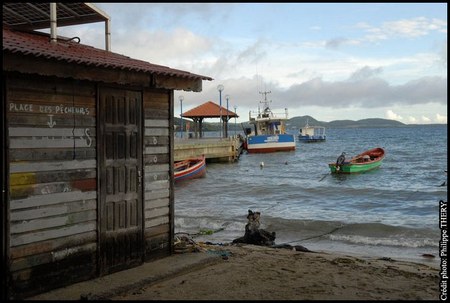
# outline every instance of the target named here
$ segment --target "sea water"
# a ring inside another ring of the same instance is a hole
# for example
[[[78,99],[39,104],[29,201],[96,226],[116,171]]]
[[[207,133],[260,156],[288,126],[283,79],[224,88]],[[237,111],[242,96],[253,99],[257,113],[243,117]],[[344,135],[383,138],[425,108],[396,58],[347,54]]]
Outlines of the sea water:
[[[236,163],[207,163],[207,172],[204,178],[186,181],[175,186],[175,233],[189,233],[195,241],[206,241],[224,244],[244,235],[248,210],[261,212],[261,228],[276,233],[275,244],[301,245],[313,251],[334,252],[363,256],[408,260],[439,265],[439,200],[447,201],[447,186],[441,186],[447,179],[447,125],[437,126],[416,126],[393,128],[364,128],[326,129],[327,141],[315,143],[297,143],[295,151],[264,154],[242,154]],[[369,172],[347,175],[331,174],[327,163],[334,162],[343,151],[349,157],[375,147],[382,147],[386,153],[381,167]],[[435,257],[424,257],[424,253]]]

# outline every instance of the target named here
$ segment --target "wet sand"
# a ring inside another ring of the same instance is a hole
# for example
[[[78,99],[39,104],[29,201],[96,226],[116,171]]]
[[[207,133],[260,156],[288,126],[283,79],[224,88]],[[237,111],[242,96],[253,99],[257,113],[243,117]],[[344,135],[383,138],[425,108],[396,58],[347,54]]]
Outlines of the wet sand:
[[[222,256],[220,262],[190,270],[186,273],[147,285],[112,298],[114,300],[439,300],[439,269],[430,265],[383,258],[370,258],[320,252],[302,252],[289,249],[250,245],[207,245],[199,242],[201,249],[200,253],[218,254]]]

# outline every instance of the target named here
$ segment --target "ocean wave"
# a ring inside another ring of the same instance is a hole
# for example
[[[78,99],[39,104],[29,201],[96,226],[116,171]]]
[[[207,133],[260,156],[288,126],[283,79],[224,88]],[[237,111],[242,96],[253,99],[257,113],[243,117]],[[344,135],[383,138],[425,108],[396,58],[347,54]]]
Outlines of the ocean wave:
[[[246,221],[225,220],[220,218],[212,217],[179,217],[179,216],[175,218],[175,232],[184,233],[194,234],[201,233],[201,231],[209,231],[216,232],[225,230],[229,233],[244,233]]]
[[[276,233],[277,243],[298,243],[308,241],[318,241],[329,240],[355,244],[381,246],[396,246],[416,248],[425,247],[434,247],[438,245],[439,241],[439,233],[433,229],[423,228],[411,228],[403,226],[395,226],[378,223],[346,223],[339,221],[304,220],[290,219],[284,219],[277,217],[264,216],[264,213],[261,218],[261,228]],[[208,233],[208,241],[219,241],[230,240],[242,236],[245,232],[246,219],[244,215],[236,217],[225,217],[203,216],[201,217],[177,216],[175,220],[175,231],[187,233],[193,235],[199,235]]]
[[[435,240],[427,238],[423,238],[395,237],[382,238],[372,237],[353,235],[329,235],[328,238],[333,241],[337,241],[346,242],[354,244],[358,244],[380,246],[396,246],[416,248],[425,247],[437,247],[439,243]]]

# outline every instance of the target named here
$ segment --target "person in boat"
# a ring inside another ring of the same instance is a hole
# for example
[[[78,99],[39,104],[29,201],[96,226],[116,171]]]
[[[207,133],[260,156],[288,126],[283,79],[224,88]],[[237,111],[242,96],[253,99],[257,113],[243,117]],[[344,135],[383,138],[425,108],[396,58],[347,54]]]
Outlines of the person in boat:
[[[338,172],[345,161],[345,157],[346,153],[345,152],[341,152],[343,153],[337,158],[336,163],[336,169]]]

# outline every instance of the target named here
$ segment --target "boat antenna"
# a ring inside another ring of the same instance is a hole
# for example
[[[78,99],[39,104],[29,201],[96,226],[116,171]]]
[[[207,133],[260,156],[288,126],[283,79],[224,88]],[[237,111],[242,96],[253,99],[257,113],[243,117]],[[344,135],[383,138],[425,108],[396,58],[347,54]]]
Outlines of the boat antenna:
[[[262,92],[259,92],[260,94],[264,94],[264,101],[261,101],[259,102],[264,104],[264,112],[270,111],[269,110],[269,103],[273,102],[270,100],[269,102],[267,99],[267,94],[269,94],[272,92],[270,91],[266,91]]]

